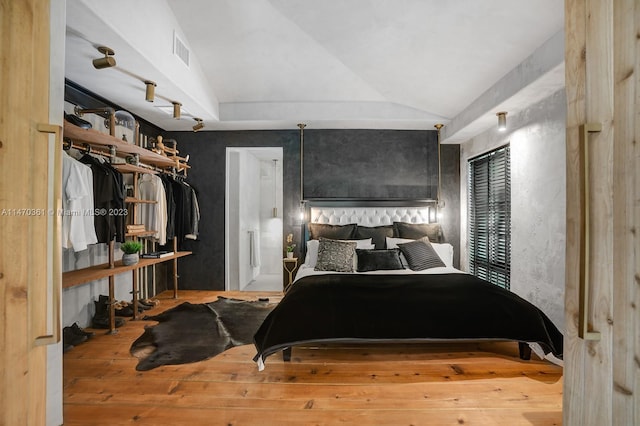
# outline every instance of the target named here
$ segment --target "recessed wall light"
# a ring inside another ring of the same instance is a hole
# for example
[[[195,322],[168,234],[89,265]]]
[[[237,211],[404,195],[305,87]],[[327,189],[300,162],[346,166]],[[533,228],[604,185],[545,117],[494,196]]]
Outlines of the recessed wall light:
[[[506,119],[507,112],[499,112],[496,114],[498,118],[498,131],[503,132],[507,130],[507,126]]]

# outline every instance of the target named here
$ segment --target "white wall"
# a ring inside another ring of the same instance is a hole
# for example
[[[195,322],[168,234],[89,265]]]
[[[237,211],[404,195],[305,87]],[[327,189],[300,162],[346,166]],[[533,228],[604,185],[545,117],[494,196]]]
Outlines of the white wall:
[[[225,231],[226,245],[228,249],[225,259],[226,263],[225,273],[226,277],[226,290],[235,291],[239,290],[239,275],[238,256],[235,255],[238,251],[239,219],[239,199],[240,195],[239,178],[240,173],[239,162],[240,152],[227,149],[227,173],[226,192],[227,196],[226,203],[226,227]]]
[[[282,152],[280,151],[280,160],[276,162],[275,170],[273,160],[262,160],[261,164],[260,219],[260,227],[261,231],[260,235],[261,255],[261,274],[282,274],[282,268],[283,247],[282,230],[282,215],[283,211],[282,202]],[[274,202],[277,209],[277,217],[273,218],[273,212]]]
[[[467,199],[468,159],[509,143],[511,148],[511,259],[511,290],[540,308],[560,329],[564,330],[565,242],[565,206],[566,202],[565,143],[566,101],[564,90],[561,90],[516,115],[507,115],[508,131],[502,134],[493,128],[461,144],[460,156],[461,210],[461,268],[468,271],[467,234]]]
[[[255,231],[258,239],[260,235],[260,161],[253,155],[245,150],[242,150],[239,156],[239,168],[240,172],[239,179],[239,235],[237,236],[238,244],[239,280],[240,291],[255,278],[260,273],[260,267],[251,267],[250,260],[249,237],[249,231]]]

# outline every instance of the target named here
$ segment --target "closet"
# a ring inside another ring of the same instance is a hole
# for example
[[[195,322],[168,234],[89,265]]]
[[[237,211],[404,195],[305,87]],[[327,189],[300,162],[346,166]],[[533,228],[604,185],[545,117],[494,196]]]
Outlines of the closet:
[[[125,216],[125,226],[124,236],[126,240],[143,240],[156,234],[158,230],[141,228],[136,214],[140,205],[156,202],[139,197],[139,179],[146,174],[170,173],[174,177],[185,176],[188,169],[185,159],[177,156],[177,150],[168,148],[169,155],[164,155],[115,137],[112,123],[109,135],[92,129],[84,129],[65,120],[63,132],[65,148],[73,148],[105,158],[116,170],[124,175],[131,175],[133,183],[124,200],[126,207],[122,210]],[[132,278],[131,283],[132,302],[134,314],[133,319],[138,319],[139,282],[142,270],[147,267],[166,262],[171,262],[173,267],[173,295],[177,299],[178,273],[178,259],[193,253],[191,251],[178,251],[178,237],[173,237],[173,254],[158,258],[140,258],[138,263],[131,265],[124,265],[121,260],[116,260],[114,255],[115,247],[115,237],[108,242],[108,262],[62,273],[62,288],[69,288],[104,278],[108,278],[108,283],[110,318],[109,333],[115,332],[115,275],[130,273]],[[116,158],[124,158],[127,162],[116,162]]]

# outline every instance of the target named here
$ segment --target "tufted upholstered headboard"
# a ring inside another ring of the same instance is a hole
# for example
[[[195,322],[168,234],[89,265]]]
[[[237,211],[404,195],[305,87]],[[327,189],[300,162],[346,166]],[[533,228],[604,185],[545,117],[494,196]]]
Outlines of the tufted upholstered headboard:
[[[309,220],[311,223],[332,224],[342,225],[355,223],[361,226],[371,226],[390,225],[394,222],[421,223],[429,223],[430,215],[432,207],[424,206],[417,207],[310,207],[310,215]]]

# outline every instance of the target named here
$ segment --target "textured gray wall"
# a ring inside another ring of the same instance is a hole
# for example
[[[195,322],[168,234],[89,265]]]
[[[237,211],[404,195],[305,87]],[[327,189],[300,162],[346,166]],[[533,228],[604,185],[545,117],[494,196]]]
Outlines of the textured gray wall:
[[[441,173],[442,181],[441,196],[445,204],[444,208],[439,211],[439,222],[442,226],[445,240],[454,246],[454,266],[458,268],[460,264],[460,168],[460,145],[454,144],[449,145],[441,145],[442,168]]]
[[[347,199],[411,199],[418,200],[435,199],[437,195],[437,133],[433,131],[353,130],[306,130],[304,152],[304,199],[342,198]]]
[[[190,132],[166,132],[163,136],[176,139],[181,155],[189,154],[192,168],[189,172],[188,182],[196,188],[202,213],[199,241],[185,241],[183,248],[194,252],[193,256],[182,258],[179,263],[179,285],[181,289],[201,289],[224,290],[225,180],[226,147],[283,147],[283,207],[285,214],[283,225],[283,234],[293,233],[296,241],[300,241],[302,228],[297,218],[300,196],[300,169],[299,130]],[[305,181],[317,181],[316,187],[322,190],[321,180],[327,178],[327,164],[323,161],[308,161],[308,153],[313,151],[313,145],[318,139],[327,146],[340,146],[340,152],[328,151],[331,156],[357,160],[358,166],[350,169],[350,173],[368,175],[368,181],[362,184],[368,191],[363,191],[347,177],[342,179],[343,187],[334,182],[331,186],[333,192],[344,194],[369,194],[372,189],[390,187],[389,178],[380,179],[380,169],[393,170],[393,185],[412,189],[411,194],[431,194],[437,181],[437,146],[435,131],[356,130],[305,130]],[[450,182],[443,185],[443,195],[447,200],[447,208],[459,212],[458,155],[457,147],[451,146],[442,150],[443,184],[446,177]],[[458,253],[459,214],[445,225],[445,236]],[[428,164],[428,170],[422,166],[417,172],[412,168],[416,165]],[[372,150],[372,146],[385,146],[383,152]],[[422,173],[425,177],[423,182],[415,181]],[[411,157],[411,161],[393,161],[397,159]],[[396,152],[398,156],[392,157],[390,152]],[[403,176],[409,176],[408,180],[403,180]],[[334,197],[333,193],[322,193]]]
[[[463,216],[461,220],[462,269],[468,270],[467,247],[467,160],[480,154],[509,143],[511,148],[511,216],[512,220],[511,235],[511,290],[543,310],[560,329],[564,329],[565,246],[566,234],[566,194],[565,151],[566,101],[564,90],[560,90],[541,102],[517,114],[508,116],[508,132],[500,133],[494,128],[468,141],[461,145],[461,204]]]

